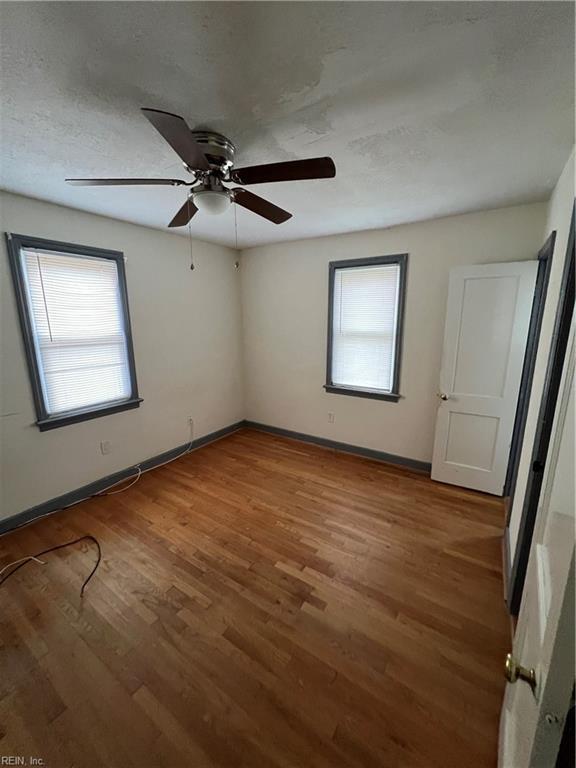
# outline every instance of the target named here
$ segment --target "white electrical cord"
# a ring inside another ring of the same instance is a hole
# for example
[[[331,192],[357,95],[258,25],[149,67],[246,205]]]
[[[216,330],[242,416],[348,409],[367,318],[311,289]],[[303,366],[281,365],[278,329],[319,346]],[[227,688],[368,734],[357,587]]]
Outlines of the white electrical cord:
[[[114,487],[125,481],[130,479],[130,477],[124,479],[113,484],[99,493],[95,494],[95,496],[107,496],[120,493],[130,488],[137,483],[140,478],[144,473],[161,467],[178,459],[191,452],[193,447],[193,420],[190,420],[190,442],[184,451],[176,456],[160,464],[153,466],[146,470],[141,469],[140,465],[136,465],[137,473],[133,481],[126,486],[118,490],[108,492],[109,489]]]
[[[21,558],[5,565],[0,571],[0,576],[9,568],[14,565],[32,560],[42,565],[46,565],[45,561],[40,560],[37,556],[27,556],[22,558]]]
[[[97,496],[107,496],[117,494],[122,492],[130,488],[137,483],[142,474],[141,466],[136,466],[137,474],[132,482],[126,486],[118,490],[108,492],[104,491],[98,493]],[[115,486],[129,478],[125,478],[116,484],[108,487],[113,489]]]
[[[32,524],[41,519],[57,512],[62,511],[92,498],[117,494],[122,492],[132,487],[140,478],[144,473],[164,466],[192,452],[194,440],[193,434],[195,429],[192,418],[190,421],[190,441],[186,448],[178,455],[162,463],[145,470],[141,469],[140,465],[136,465],[137,473],[132,482],[126,486],[115,491],[107,492],[111,489],[131,478],[130,476],[110,485],[99,492],[85,497],[63,507],[51,511],[43,515],[39,516],[28,522],[11,529],[0,535],[0,537],[8,534],[14,531]],[[0,574],[10,565],[14,565],[16,563],[11,563],[1,569]]]

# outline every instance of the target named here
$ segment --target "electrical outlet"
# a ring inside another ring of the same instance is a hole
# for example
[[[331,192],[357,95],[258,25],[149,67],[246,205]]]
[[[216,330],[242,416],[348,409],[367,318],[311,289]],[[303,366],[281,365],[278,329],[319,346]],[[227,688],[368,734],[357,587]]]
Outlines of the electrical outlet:
[[[335,415],[334,412],[328,412],[328,422],[330,423],[334,423],[335,419]]]
[[[110,441],[106,440],[107,441],[101,441],[100,444],[100,449],[102,454],[105,455],[111,453],[112,449],[112,446]]]

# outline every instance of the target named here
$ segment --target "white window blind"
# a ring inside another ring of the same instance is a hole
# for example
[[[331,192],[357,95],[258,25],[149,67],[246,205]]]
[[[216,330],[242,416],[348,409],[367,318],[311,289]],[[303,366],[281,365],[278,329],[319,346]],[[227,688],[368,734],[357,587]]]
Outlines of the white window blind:
[[[21,256],[34,339],[35,348],[46,412],[50,416],[129,399],[131,395],[131,382],[118,273],[116,262],[112,259],[21,249]]]
[[[391,392],[394,378],[395,357],[400,278],[400,264],[390,264],[336,269],[334,273],[332,331],[332,384],[336,386]]]

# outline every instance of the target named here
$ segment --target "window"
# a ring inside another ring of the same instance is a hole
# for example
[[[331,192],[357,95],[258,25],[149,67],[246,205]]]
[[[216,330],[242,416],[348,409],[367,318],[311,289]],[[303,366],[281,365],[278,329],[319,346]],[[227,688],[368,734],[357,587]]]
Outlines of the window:
[[[37,423],[41,431],[139,406],[141,401],[138,397],[130,328],[123,257],[122,253],[50,241],[19,235],[7,235],[9,253],[37,415]]]
[[[329,276],[329,313],[328,336],[327,379],[325,389],[329,392],[396,401],[400,398],[399,385],[400,355],[407,254],[372,258],[331,262]]]

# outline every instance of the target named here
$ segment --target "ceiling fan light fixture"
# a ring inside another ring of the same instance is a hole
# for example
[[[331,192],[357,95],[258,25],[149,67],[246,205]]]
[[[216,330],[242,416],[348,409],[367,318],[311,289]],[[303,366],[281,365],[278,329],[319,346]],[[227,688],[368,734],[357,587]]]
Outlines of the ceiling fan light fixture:
[[[230,204],[230,199],[227,191],[200,190],[193,193],[193,201],[195,206],[201,211],[208,214],[215,215],[224,213],[228,208]]]

